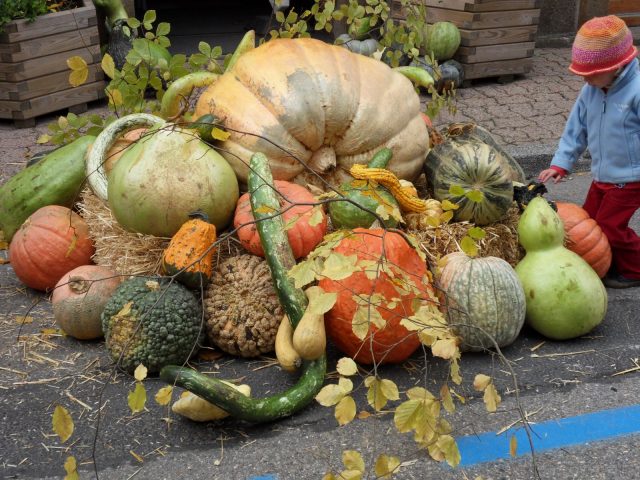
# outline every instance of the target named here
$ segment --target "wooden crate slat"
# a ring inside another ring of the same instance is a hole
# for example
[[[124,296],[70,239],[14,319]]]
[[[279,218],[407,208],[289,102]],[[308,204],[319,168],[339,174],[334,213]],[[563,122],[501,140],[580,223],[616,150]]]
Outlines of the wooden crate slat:
[[[463,65],[464,68],[465,80],[471,80],[481,78],[520,74],[528,73],[532,67],[532,58],[526,58],[522,59],[508,60],[467,64]]]
[[[98,28],[94,26],[75,31],[71,31],[39,38],[24,41],[6,46],[13,47],[13,51],[2,49],[3,45],[0,44],[0,62],[16,63],[43,56],[76,49],[82,46],[88,47],[99,43]]]
[[[514,10],[539,8],[541,5],[541,0],[475,0],[425,0],[424,3],[429,7],[437,7],[455,10],[474,12],[505,11]]]
[[[37,78],[14,83],[8,82],[0,82],[0,100],[22,101],[45,95],[59,91],[61,87],[72,88],[68,81],[69,77],[70,71],[64,71],[48,75],[42,76]],[[104,75],[100,63],[95,63],[88,66],[88,77],[86,83],[92,83],[100,80],[104,80]]]
[[[626,24],[631,27],[640,26],[640,13],[631,13],[627,14],[619,14],[618,16],[625,21]]]
[[[461,37],[461,46],[472,46],[495,45],[507,43],[528,42],[535,41],[538,25],[527,25],[529,26],[510,27],[491,29],[480,29],[476,30],[460,29]]]
[[[13,119],[14,112],[20,112],[21,102],[8,101],[0,101],[0,119]]]
[[[637,0],[609,0],[608,5],[608,13],[613,14],[640,12],[640,5]]]
[[[85,28],[97,25],[96,12],[91,2],[88,2],[88,6],[66,11],[53,13],[38,17],[33,23],[26,20],[16,20],[6,25],[4,33],[0,34],[0,43],[13,43],[43,36],[52,35],[80,28]]]
[[[68,71],[67,59],[74,56],[80,56],[89,64],[100,61],[100,50],[99,45],[91,45],[90,47],[62,52],[44,57],[29,60],[17,63],[0,63],[0,80],[15,82],[26,80],[44,75],[61,71]]]
[[[438,21],[450,21],[460,28],[471,29],[482,29],[529,25],[538,24],[540,13],[540,9],[531,9],[512,11],[484,12],[466,12],[432,7],[429,10],[429,21],[434,23]]]
[[[79,87],[72,88],[22,102],[14,102],[0,101],[0,115],[7,115],[0,118],[10,118],[16,120],[23,120],[33,118],[40,115],[53,112],[95,100],[104,97],[104,81],[99,81],[92,83],[83,85]],[[8,114],[6,109],[11,109]]]
[[[535,42],[525,42],[519,43],[496,45],[465,47],[460,47],[456,53],[455,59],[463,63],[475,63],[525,58],[533,56],[533,52],[535,47]]]

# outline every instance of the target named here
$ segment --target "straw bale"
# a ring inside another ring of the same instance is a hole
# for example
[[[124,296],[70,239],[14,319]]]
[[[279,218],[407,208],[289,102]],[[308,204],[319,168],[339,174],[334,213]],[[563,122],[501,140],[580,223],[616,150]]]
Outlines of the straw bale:
[[[478,244],[480,256],[493,256],[501,258],[508,262],[511,266],[515,266],[524,255],[524,251],[518,242],[517,227],[520,216],[518,208],[514,205],[508,212],[504,219],[486,226],[482,227],[486,234],[484,238],[476,242]],[[409,221],[407,231],[417,238],[430,263],[435,264],[442,256],[460,250],[460,241],[475,224],[468,222],[451,222],[434,227],[425,225],[418,226],[416,222]]]

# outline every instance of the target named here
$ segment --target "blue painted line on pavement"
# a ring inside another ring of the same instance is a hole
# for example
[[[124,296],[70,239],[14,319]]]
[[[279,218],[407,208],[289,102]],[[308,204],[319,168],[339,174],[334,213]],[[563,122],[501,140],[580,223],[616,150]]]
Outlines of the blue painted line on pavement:
[[[256,477],[251,477],[247,480],[277,480],[277,478],[276,476],[271,474],[267,474],[268,475],[254,476]]]
[[[600,441],[631,434],[640,433],[640,405],[607,410],[555,420],[547,421],[531,425],[531,437],[535,453],[564,447],[582,445],[591,442]],[[461,456],[460,466],[469,466],[481,463],[511,458],[509,445],[511,437],[515,435],[517,440],[517,456],[527,455],[531,452],[528,438],[523,426],[516,430],[511,429],[498,435],[494,432],[465,436],[456,439]]]

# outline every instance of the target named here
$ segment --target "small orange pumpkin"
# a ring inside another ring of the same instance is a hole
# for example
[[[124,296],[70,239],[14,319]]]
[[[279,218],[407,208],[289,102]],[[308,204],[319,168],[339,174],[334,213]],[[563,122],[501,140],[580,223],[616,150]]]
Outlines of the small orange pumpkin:
[[[213,256],[216,250],[212,246],[217,239],[216,226],[208,222],[208,217],[204,212],[198,211],[189,214],[190,219],[184,223],[173,236],[163,255],[162,265],[165,273],[169,275],[178,274],[177,280],[189,288],[196,289],[206,286],[211,279],[213,271]]]
[[[605,276],[611,265],[612,257],[610,246],[608,240],[594,219],[581,207],[575,204],[566,202],[556,202],[558,214],[564,224],[566,247],[570,250],[581,256],[596,272],[601,278]]]
[[[360,271],[356,271],[343,280],[321,279],[318,285],[326,292],[337,292],[337,301],[330,311],[325,314],[325,325],[328,338],[342,351],[361,364],[403,362],[419,347],[420,341],[416,332],[411,332],[401,325],[402,320],[414,314],[421,303],[416,301],[417,297],[430,301],[436,310],[438,304],[431,283],[431,276],[426,267],[426,262],[400,234],[379,229],[369,229],[357,228],[349,235],[339,241],[332,251],[347,256],[357,256],[360,261],[369,263]],[[378,328],[371,322],[365,337],[361,340],[353,331],[353,319],[359,313],[366,319],[370,313],[368,305],[362,302],[371,297],[377,298],[370,305],[386,322],[383,328]],[[377,269],[369,262],[378,262],[383,254],[387,258],[384,266],[372,279],[371,271]],[[354,299],[359,297],[362,301],[358,304]],[[393,271],[393,277],[384,271]]]
[[[311,192],[303,186],[285,181],[275,180],[275,188],[279,193],[283,220],[293,254],[296,259],[305,256],[315,248],[322,240],[327,230],[327,218],[321,206],[313,207],[317,201]],[[234,226],[237,230],[237,234],[241,243],[249,252],[264,258],[264,253],[251,209],[249,193],[245,193],[238,200],[234,217]],[[321,215],[319,223],[311,221],[317,211]]]
[[[91,264],[91,258],[95,251],[93,243],[89,236],[87,224],[80,216],[66,207],[55,205],[50,205],[41,208],[34,212],[21,226],[12,239],[9,249],[9,260],[14,271],[19,280],[27,286],[37,290],[47,290],[53,288],[62,275],[76,267]]]
[[[84,341],[103,337],[101,314],[107,301],[121,282],[121,277],[107,267],[95,265],[85,265],[76,268],[63,275],[57,283],[51,297],[54,317],[60,328],[68,335]]]

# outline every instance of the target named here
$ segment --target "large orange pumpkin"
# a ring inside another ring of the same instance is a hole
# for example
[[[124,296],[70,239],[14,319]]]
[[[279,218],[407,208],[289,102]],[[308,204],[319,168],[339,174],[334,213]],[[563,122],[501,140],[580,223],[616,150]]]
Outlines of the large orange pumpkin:
[[[314,209],[314,205],[317,201],[311,192],[302,186],[287,181],[275,180],[275,187],[280,195],[280,203],[283,211],[282,215],[289,242],[295,259],[305,256],[315,248],[322,240],[327,230],[327,222],[326,215],[320,206]],[[237,234],[242,245],[250,252],[256,255],[264,257],[264,253],[252,213],[249,193],[245,193],[238,200],[234,217],[234,227],[238,229]],[[318,209],[321,216],[321,222],[310,225],[311,221]]]
[[[398,363],[409,357],[421,345],[416,332],[409,332],[400,322],[415,313],[419,303],[414,300],[419,297],[431,302],[436,309],[437,304],[431,282],[431,276],[426,267],[426,263],[400,234],[379,229],[366,229],[358,228],[353,230],[353,234],[342,239],[331,251],[347,256],[357,256],[359,262],[369,263],[343,280],[321,279],[318,285],[327,292],[336,292],[338,296],[333,308],[324,315],[327,335],[338,348],[358,362],[363,364],[380,363]],[[365,321],[370,317],[370,308],[375,309],[386,322],[383,328],[378,328],[371,322],[365,337],[361,340],[353,331],[353,321],[356,314]],[[383,254],[386,259],[384,267],[393,273],[393,277],[377,266]],[[370,307],[367,301],[373,296]]]
[[[558,214],[564,225],[566,247],[582,257],[596,272],[602,279],[610,268],[612,257],[611,250],[608,240],[594,219],[581,207],[575,204],[566,202],[557,202]]]
[[[37,290],[47,290],[53,288],[61,277],[67,272],[79,266],[91,264],[91,258],[95,251],[93,243],[88,234],[88,227],[80,216],[66,207],[55,205],[50,205],[41,208],[34,212],[22,225],[13,237],[9,249],[9,257],[11,265],[16,275],[21,282],[30,287]]]

